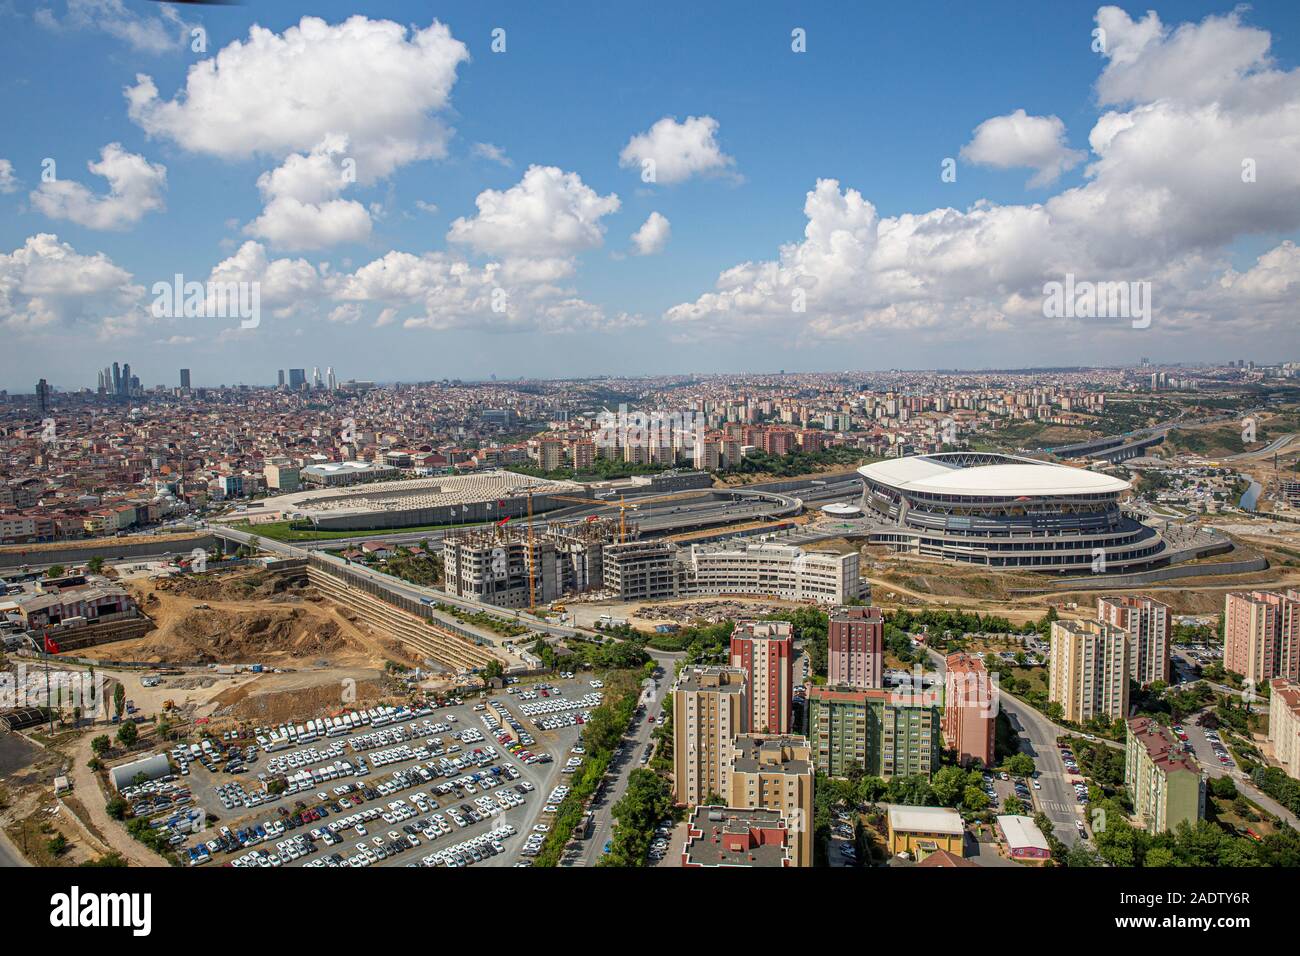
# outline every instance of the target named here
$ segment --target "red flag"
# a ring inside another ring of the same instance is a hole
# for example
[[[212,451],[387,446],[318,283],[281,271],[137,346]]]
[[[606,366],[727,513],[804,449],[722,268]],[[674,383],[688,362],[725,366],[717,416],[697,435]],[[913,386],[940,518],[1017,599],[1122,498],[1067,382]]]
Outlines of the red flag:
[[[511,520],[509,516],[496,522],[496,526],[503,526],[508,523],[509,520]]]
[[[48,654],[59,654],[59,648],[58,643],[51,639],[47,630],[44,635],[44,652]]]

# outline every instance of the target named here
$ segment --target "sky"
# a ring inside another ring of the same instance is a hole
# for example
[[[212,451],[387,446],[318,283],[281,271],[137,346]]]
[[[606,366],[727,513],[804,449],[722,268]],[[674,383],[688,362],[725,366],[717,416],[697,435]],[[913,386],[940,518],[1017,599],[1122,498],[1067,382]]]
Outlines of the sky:
[[[274,383],[277,368],[334,366],[338,377],[380,381],[689,373],[954,368],[1300,359],[1296,294],[1300,284],[1300,10],[1292,0],[1251,4],[917,3],[891,5],[774,3],[276,2],[172,6],[140,0],[0,0],[0,387],[27,393],[40,376],[60,388],[95,387],[97,369],[125,360],[146,386],[175,383],[183,366],[197,385]],[[1127,311],[1100,317],[1047,307],[1051,284],[1119,283],[1134,294]],[[184,283],[234,283],[250,297],[240,313],[207,294],[187,314],[161,293],[179,275]]]

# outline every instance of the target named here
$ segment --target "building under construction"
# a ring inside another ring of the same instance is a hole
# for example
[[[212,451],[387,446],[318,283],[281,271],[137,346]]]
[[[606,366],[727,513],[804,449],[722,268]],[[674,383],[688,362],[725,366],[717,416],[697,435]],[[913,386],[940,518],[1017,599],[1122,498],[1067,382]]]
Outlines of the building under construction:
[[[454,595],[501,607],[524,608],[549,603],[564,595],[602,588],[604,576],[603,549],[623,538],[630,541],[638,535],[635,526],[621,526],[619,519],[593,517],[579,522],[552,522],[543,527],[509,524],[449,533],[443,539],[443,555],[447,590]]]

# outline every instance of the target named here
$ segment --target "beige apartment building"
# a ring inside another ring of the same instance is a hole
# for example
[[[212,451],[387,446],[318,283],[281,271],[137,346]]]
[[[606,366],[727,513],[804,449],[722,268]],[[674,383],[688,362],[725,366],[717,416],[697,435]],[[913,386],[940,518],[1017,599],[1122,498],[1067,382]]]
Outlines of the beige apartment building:
[[[1049,700],[1063,705],[1063,718],[1081,724],[1096,716],[1127,717],[1129,701],[1130,657],[1130,639],[1127,631],[1106,622],[1093,620],[1052,621],[1049,678]]]
[[[1292,588],[1285,593],[1261,591],[1233,592],[1226,595],[1224,618],[1224,668],[1258,685],[1275,677],[1300,680],[1300,591]]]
[[[1100,596],[1097,603],[1097,619],[1125,629],[1130,635],[1130,676],[1141,686],[1147,686],[1157,681],[1168,683],[1170,675],[1169,634],[1171,613],[1169,606],[1150,598],[1134,595]]]
[[[1300,779],[1300,683],[1282,678],[1275,678],[1270,682],[1271,690],[1268,738],[1273,748],[1274,756],[1287,776]]]
[[[733,742],[745,730],[745,673],[737,668],[713,666],[683,668],[673,689],[675,799],[678,804],[695,805],[706,803],[710,793],[726,798],[730,791],[730,776],[733,759]]]
[[[733,747],[729,791],[724,791],[729,807],[774,810],[780,812],[788,827],[794,866],[810,867],[813,861],[813,769],[811,748],[807,739],[800,736],[743,735],[737,738]]]

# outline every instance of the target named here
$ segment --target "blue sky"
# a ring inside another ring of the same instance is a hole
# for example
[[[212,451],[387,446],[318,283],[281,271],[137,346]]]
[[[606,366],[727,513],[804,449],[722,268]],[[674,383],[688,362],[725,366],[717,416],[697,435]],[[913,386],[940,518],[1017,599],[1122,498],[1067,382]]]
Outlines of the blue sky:
[[[196,383],[269,382],[278,367],[334,365],[341,376],[376,379],[858,368],[1059,365],[1151,358],[1192,361],[1234,356],[1296,359],[1293,241],[1299,222],[1294,178],[1266,160],[1294,149],[1299,20],[1294,2],[1260,2],[1234,16],[1229,4],[1160,4],[1154,25],[1143,6],[1125,6],[1114,41],[1136,51],[1124,64],[1090,49],[1098,4],[943,3],[898,5],[738,3],[639,5],[587,3],[365,3],[363,15],[421,31],[438,19],[467,50],[442,105],[424,112],[447,132],[445,155],[402,162],[341,196],[368,209],[368,235],[305,250],[246,232],[268,202],[257,180],[315,144],[302,140],[239,156],[201,145],[203,118],[170,133],[131,117],[123,90],[148,74],[163,101],[185,102],[187,70],[247,36],[253,23],[282,36],[309,13],[335,28],[359,9],[342,1],[175,8],[175,18],[207,30],[207,53],[195,53],[160,5],[136,0],[0,1],[0,158],[11,163],[10,190],[0,195],[0,275],[14,292],[0,302],[0,386],[26,391],[39,373],[62,387],[93,386],[95,370],[114,360],[130,361],[145,383],[174,382],[176,367],[192,367]],[[305,261],[314,285],[243,333],[220,319],[152,320],[145,296],[122,292],[121,274],[143,290],[177,272],[199,281],[252,240],[269,260]],[[473,219],[481,192],[512,190],[533,164],[575,176],[596,197],[618,196],[618,211],[596,214],[592,236],[563,248],[493,235],[451,243],[452,221]],[[509,323],[485,310],[485,282],[448,313],[437,287],[394,298],[353,282],[347,294],[333,284],[391,252],[448,255],[477,270],[505,258],[568,264],[549,281],[513,287]],[[1067,269],[1098,279],[1151,280],[1157,319],[1142,337],[1126,327],[1050,327],[1033,299],[1043,280]],[[712,146],[732,162],[671,183],[644,184],[619,152],[660,120],[708,117],[717,124]],[[147,212],[36,198],[44,158],[56,159],[58,176],[102,196],[107,183],[87,170],[108,143],[167,170]],[[1062,154],[1077,157],[1048,184],[1027,186],[1035,169],[963,157],[981,123],[1019,111],[1032,123],[1060,120]],[[44,287],[24,244],[50,233],[75,256],[101,255],[119,272],[73,297]],[[1098,222],[1057,207],[1042,226],[1028,212],[1070,191],[1106,189],[1106,202],[1142,211],[1145,196],[1165,196],[1155,218],[1133,227],[1119,211]],[[1124,138],[1152,137],[1095,168],[1088,134],[1107,111],[1143,114]],[[1202,209],[1196,204],[1253,151],[1261,154],[1259,189]],[[672,223],[670,237],[654,255],[630,255],[630,237],[654,211]],[[1186,95],[1170,64],[1205,57],[1199,76],[1228,63],[1223,81]],[[827,236],[805,240],[805,196],[828,178]],[[723,273],[745,263],[771,263],[770,276],[743,274],[729,303],[707,300]],[[895,245],[884,225],[909,215],[933,217]],[[267,89],[225,107],[246,114],[291,91]],[[1199,145],[1186,170],[1151,173],[1150,165],[1183,163],[1182,135]],[[1239,124],[1195,126],[1213,109],[1240,109]],[[1241,106],[1241,90],[1263,76],[1278,88]],[[783,298],[798,284],[811,290],[807,311],[793,312]],[[1047,246],[1054,254],[1009,270],[999,265]],[[967,216],[978,207],[1017,211],[996,221]],[[348,71],[337,50],[320,56],[323,70]],[[1116,93],[1101,104],[1098,80],[1109,68]],[[1153,102],[1176,113],[1162,127],[1148,117]],[[940,181],[943,158],[958,158],[956,182]],[[792,28],[807,30],[807,53],[791,52]],[[506,29],[506,53],[490,51],[492,29]],[[475,144],[498,146],[509,163],[483,157]],[[350,305],[346,320],[327,319],[342,302]],[[341,116],[330,133],[353,134]],[[783,244],[799,259],[779,264]]]

